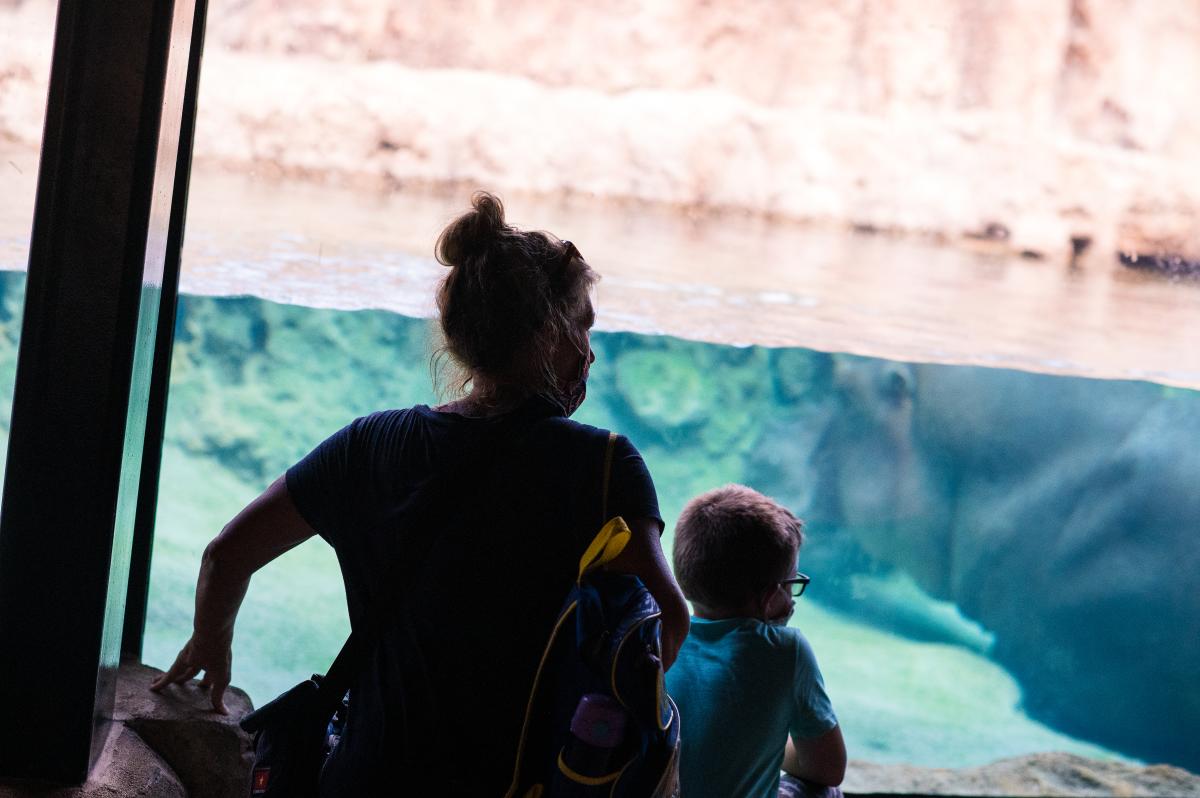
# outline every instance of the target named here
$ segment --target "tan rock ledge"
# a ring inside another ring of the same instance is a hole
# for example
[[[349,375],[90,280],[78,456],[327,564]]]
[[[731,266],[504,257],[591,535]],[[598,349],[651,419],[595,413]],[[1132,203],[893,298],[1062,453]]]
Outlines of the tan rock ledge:
[[[207,691],[198,687],[196,681],[180,686],[173,686],[157,694],[150,691],[148,686],[162,671],[140,664],[122,665],[118,678],[114,718],[133,731],[177,773],[190,798],[229,798],[248,794],[249,775],[253,760],[250,739],[236,723],[253,709],[250,699],[242,690],[231,686],[224,697],[229,715],[221,715],[211,710]]]

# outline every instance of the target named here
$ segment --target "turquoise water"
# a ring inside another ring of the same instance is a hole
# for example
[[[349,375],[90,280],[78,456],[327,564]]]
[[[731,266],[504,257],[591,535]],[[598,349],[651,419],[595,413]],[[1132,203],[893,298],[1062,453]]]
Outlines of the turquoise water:
[[[792,620],[813,642],[854,758],[945,767],[975,765],[1023,752],[1050,750],[1196,764],[1171,739],[1185,739],[1197,713],[1195,551],[1185,538],[1200,513],[1189,492],[1200,465],[1178,442],[1200,427],[1197,394],[1146,383],[1083,380],[1002,370],[909,364],[794,349],[737,348],[625,333],[598,333],[593,341],[598,357],[580,420],[627,433],[641,449],[656,480],[668,531],[687,497],[729,481],[745,482],[785,501],[809,521],[800,566],[815,578]],[[228,519],[285,468],[354,416],[380,408],[432,401],[429,322],[380,311],[317,310],[242,298],[183,297],[180,304],[144,659],[167,666],[190,630],[195,576],[203,547]],[[259,704],[329,663],[347,633],[344,597],[335,557],[315,538],[256,574],[239,619],[234,650],[234,678]],[[21,275],[0,278],[0,389],[9,401],[21,294]],[[1149,711],[1158,730],[1137,726],[1136,716]]]
[[[979,593],[951,583],[990,560],[972,555],[964,524],[994,508],[1016,515],[1069,503],[1075,487],[1047,485],[1043,475],[1062,459],[1083,474],[1083,462],[1115,444],[1106,439],[1076,441],[1088,427],[1105,432],[1127,415],[1132,426],[1158,405],[1190,407],[1194,394],[1142,383],[1098,382],[994,370],[918,366],[792,349],[735,348],[623,333],[599,333],[593,341],[598,357],[580,420],[628,433],[641,449],[655,478],[668,528],[689,496],[729,481],[746,482],[780,498],[809,518],[809,536],[800,564],[816,578],[796,617],[818,650],[855,757],[946,766],[975,764],[1022,752],[1053,749],[1104,755],[1104,749],[1081,739],[1118,740],[1103,725],[1121,725],[1119,716],[1082,724],[1053,701],[1059,695],[1080,700],[1056,674],[1041,667],[1042,653],[1073,668],[1067,681],[1104,691],[1081,660],[1078,641],[1050,646],[1030,619],[1060,611],[1029,602],[1050,593],[1029,567],[1022,586]],[[146,655],[150,663],[167,663],[187,631],[196,564],[204,544],[247,500],[315,444],[359,413],[436,400],[431,388],[429,323],[385,312],[313,310],[255,300],[184,297],[179,324]],[[257,576],[239,622],[234,676],[259,702],[327,664],[346,633],[344,602],[334,559],[322,542],[312,540]],[[1028,436],[1048,442],[1048,431],[1030,421],[1056,412],[1062,446],[1038,462],[1025,451]],[[996,538],[995,565],[1005,581],[1011,579],[1012,541],[981,527],[979,539]],[[965,438],[937,440],[934,455],[917,451],[939,419]],[[992,425],[1029,432],[1012,440],[978,438]],[[951,456],[958,458],[954,486],[934,472]],[[1078,417],[1097,403],[1118,408],[1091,419]],[[1022,509],[1012,502],[1023,490],[1043,497]],[[1030,710],[1075,734],[1065,735],[1030,717]],[[1164,663],[1159,680],[1177,679],[1179,664]],[[1017,621],[1003,595],[1020,596]],[[1009,396],[990,410],[980,396]],[[1007,505],[987,492],[1006,486]],[[1043,650],[1030,654],[1020,642],[1028,638]],[[1087,628],[1075,614],[1062,622]],[[1125,662],[1116,672],[1138,678]]]

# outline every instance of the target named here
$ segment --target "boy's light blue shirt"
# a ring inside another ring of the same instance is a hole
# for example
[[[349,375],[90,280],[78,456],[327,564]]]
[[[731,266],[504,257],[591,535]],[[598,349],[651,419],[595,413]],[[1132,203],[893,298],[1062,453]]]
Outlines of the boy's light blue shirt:
[[[681,723],[680,794],[692,798],[775,798],[778,792],[781,766],[788,734],[802,740],[818,736],[838,725],[811,647],[799,630],[747,618],[712,621],[693,617],[690,632],[666,678],[668,691],[679,708]]]

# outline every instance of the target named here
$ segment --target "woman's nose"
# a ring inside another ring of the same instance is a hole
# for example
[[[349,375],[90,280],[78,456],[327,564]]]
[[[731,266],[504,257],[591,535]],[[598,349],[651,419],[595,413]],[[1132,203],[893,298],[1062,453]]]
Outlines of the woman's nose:
[[[595,362],[596,356],[594,350],[589,347],[588,363],[591,364]]]

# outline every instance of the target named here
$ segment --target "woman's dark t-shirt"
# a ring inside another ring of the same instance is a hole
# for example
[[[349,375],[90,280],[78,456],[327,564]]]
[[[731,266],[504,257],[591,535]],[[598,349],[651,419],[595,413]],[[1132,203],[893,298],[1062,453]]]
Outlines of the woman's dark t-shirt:
[[[546,402],[533,400],[517,412],[479,420],[420,406],[362,416],[324,442],[286,473],[289,495],[303,517],[336,551],[345,581],[352,628],[370,643],[353,688],[346,729],[322,776],[322,796],[421,794],[501,796],[508,786],[532,679],[562,602],[574,580],[582,552],[608,516],[660,519],[654,487],[641,456],[626,438],[616,437],[606,513],[602,503],[603,462],[609,433],[564,418]]]

